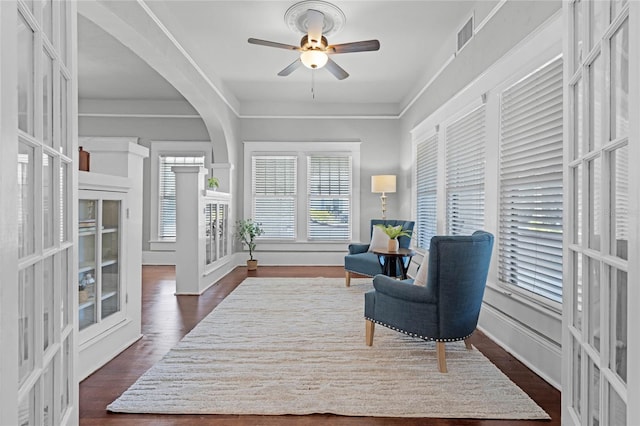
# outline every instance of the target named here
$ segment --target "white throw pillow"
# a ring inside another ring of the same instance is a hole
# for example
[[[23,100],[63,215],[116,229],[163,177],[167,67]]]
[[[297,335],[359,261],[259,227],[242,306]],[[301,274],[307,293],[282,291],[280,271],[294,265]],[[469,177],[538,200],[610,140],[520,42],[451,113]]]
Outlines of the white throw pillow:
[[[377,226],[374,226],[370,245],[368,251],[371,252],[374,250],[388,250],[388,242],[390,239],[388,235],[384,231],[384,230]]]
[[[429,252],[425,252],[423,260],[414,280],[415,285],[423,286],[427,286],[427,277],[429,258]]]

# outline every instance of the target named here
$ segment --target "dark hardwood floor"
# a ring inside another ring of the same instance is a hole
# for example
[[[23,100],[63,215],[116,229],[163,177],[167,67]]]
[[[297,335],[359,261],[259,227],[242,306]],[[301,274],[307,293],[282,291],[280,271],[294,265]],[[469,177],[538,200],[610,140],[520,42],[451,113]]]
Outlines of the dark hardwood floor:
[[[370,425],[382,426],[409,425],[462,426],[546,425],[553,426],[560,425],[560,392],[548,384],[480,332],[476,332],[471,339],[472,343],[546,411],[552,417],[551,421],[514,421],[459,419],[424,419],[349,417],[322,414],[303,416],[249,416],[227,415],[137,415],[108,413],[105,408],[167,352],[205,316],[213,309],[248,276],[277,277],[344,277],[344,270],[340,267],[260,267],[257,272],[247,272],[245,268],[237,268],[200,296],[175,296],[175,268],[168,266],[143,266],[142,338],[80,384],[80,425],[134,425],[138,426],[199,425],[233,426],[254,425],[347,425],[351,426]]]

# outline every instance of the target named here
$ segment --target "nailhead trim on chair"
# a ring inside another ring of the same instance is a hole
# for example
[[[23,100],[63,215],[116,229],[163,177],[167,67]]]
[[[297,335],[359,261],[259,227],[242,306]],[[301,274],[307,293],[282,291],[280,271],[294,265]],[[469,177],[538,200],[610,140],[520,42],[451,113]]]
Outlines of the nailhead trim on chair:
[[[430,337],[421,336],[395,327],[381,322],[379,321],[365,316],[365,319],[399,332],[401,332],[412,337],[416,337],[425,340],[441,342],[452,342],[457,341],[464,340],[471,336],[473,333],[470,334],[464,337],[453,339],[438,339]]]

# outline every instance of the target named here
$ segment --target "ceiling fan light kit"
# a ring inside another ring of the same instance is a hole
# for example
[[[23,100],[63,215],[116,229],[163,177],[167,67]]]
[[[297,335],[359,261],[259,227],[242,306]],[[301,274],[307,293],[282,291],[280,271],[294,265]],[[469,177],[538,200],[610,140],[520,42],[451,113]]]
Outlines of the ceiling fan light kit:
[[[343,12],[337,6],[324,1],[310,0],[296,3],[285,12],[285,21],[292,30],[304,34],[300,43],[300,47],[276,42],[252,38],[247,39],[249,43],[259,45],[297,51],[300,52],[300,57],[277,74],[286,77],[302,65],[312,70],[319,69],[324,67],[339,80],[346,79],[350,75],[328,56],[336,54],[379,50],[380,44],[378,40],[371,40],[333,45],[329,45],[326,36],[337,32],[342,29],[346,20]]]

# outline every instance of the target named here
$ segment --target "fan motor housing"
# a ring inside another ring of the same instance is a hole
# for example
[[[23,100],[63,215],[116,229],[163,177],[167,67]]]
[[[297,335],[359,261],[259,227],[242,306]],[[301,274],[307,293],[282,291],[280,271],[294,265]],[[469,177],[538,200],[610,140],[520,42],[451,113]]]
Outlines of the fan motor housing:
[[[325,36],[321,36],[321,39],[319,44],[310,42],[308,38],[308,35],[304,35],[301,40],[300,45],[301,49],[304,50],[321,50],[323,51],[327,49],[328,43],[327,39]]]

